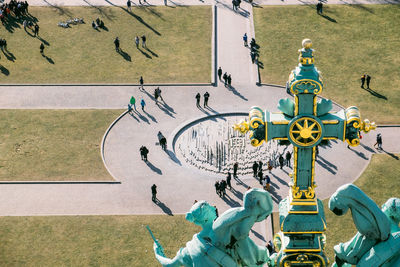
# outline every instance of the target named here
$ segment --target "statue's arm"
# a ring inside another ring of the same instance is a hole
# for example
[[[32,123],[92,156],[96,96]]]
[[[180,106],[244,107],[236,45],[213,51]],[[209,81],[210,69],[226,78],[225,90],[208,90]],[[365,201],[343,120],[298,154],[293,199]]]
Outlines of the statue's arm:
[[[181,256],[179,252],[177,254],[173,259],[167,258],[164,254],[162,246],[157,242],[154,242],[154,243],[153,247],[156,259],[158,260],[163,267],[179,267],[183,265],[181,261]]]

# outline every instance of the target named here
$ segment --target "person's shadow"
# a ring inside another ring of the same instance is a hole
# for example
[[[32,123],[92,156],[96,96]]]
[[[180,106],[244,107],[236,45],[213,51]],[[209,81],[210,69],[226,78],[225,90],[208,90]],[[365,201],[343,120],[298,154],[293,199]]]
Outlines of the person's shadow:
[[[370,88],[362,88],[371,94],[372,95],[376,97],[381,99],[388,100],[387,97],[375,91]]]
[[[157,199],[153,202],[161,208],[163,212],[170,216],[173,216],[173,214],[170,208],[168,207],[162,202],[157,198],[155,198]]]
[[[7,76],[10,74],[9,70],[2,65],[0,65],[0,69],[1,73]]]
[[[51,64],[55,64],[55,63],[52,58],[49,57],[45,55],[42,56]]]
[[[131,56],[127,53],[125,52],[121,49],[119,49],[118,52],[125,60],[131,62]]]
[[[150,162],[147,160],[146,163],[149,168],[156,173],[160,175],[162,175],[162,173],[161,169],[160,169],[155,166]]]

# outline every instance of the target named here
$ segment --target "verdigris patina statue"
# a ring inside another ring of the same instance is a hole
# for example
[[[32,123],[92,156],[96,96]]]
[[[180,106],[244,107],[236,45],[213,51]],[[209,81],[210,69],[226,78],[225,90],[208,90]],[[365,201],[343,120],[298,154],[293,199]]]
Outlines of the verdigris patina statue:
[[[379,209],[375,202],[356,186],[351,184],[347,184],[338,188],[336,192],[331,197],[329,203],[329,208],[337,215],[344,215],[350,208],[354,223],[358,231],[352,239],[345,243],[340,243],[334,247],[336,261],[333,266],[350,266],[355,265],[358,267],[367,267],[396,266],[400,266],[400,229],[399,225],[400,219],[400,199],[396,198],[391,198]]]
[[[202,227],[202,231],[194,235],[191,241],[186,243],[186,247],[179,250],[174,258],[170,259],[165,256],[162,247],[158,241],[155,241],[154,246],[155,256],[162,266],[184,266],[207,267],[221,266],[225,267],[246,266],[261,266],[269,260],[268,250],[264,247],[256,245],[249,237],[249,233],[255,222],[263,221],[272,212],[273,206],[272,199],[268,192],[260,189],[251,189],[245,193],[244,198],[243,207],[232,208],[223,213],[220,217],[216,217],[215,208],[205,201],[200,201],[194,204],[190,210],[186,215],[186,219]]]

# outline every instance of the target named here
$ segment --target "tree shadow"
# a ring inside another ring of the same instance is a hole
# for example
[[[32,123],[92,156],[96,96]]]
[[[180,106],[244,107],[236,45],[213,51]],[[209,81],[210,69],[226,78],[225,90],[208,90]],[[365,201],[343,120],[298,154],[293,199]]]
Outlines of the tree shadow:
[[[370,88],[362,88],[371,94],[372,95],[376,97],[382,99],[387,100],[389,99],[385,96],[375,91]]]
[[[160,33],[148,24],[139,16],[133,13],[129,12],[130,11],[125,8],[120,6],[118,6],[108,0],[104,0],[108,3],[113,6],[119,7],[120,8],[133,17],[138,21],[151,30],[156,34],[160,36],[161,36],[161,33]]]
[[[0,65],[0,69],[1,73],[7,76],[10,74],[9,70],[5,67],[2,65]]]
[[[99,13],[101,15],[107,18],[108,20],[113,21],[113,17],[116,17],[112,14],[112,10],[110,9],[104,8],[101,6],[96,6],[92,4],[86,0],[82,0],[86,3],[91,7],[96,9]],[[108,12],[105,12],[106,9]],[[106,14],[109,13],[111,14]]]
[[[257,66],[262,69],[264,69],[264,65],[263,62],[259,61],[258,59],[257,61]]]
[[[162,175],[162,173],[161,169],[160,169],[155,166],[149,161],[147,159],[146,163],[149,168],[154,172],[160,175]]]
[[[55,9],[59,14],[60,15],[65,15],[71,17],[74,15],[68,10],[58,5],[53,4],[47,1],[48,0],[43,0],[43,2],[44,2],[48,5]]]
[[[131,62],[131,56],[127,53],[121,49],[120,48],[118,52],[126,61]]]
[[[387,154],[393,158],[397,160],[399,160],[399,157],[396,155],[383,149],[380,150]]]
[[[372,14],[375,14],[373,10],[369,8],[365,5],[363,4],[359,4],[353,2],[353,0],[350,4],[346,1],[341,0],[341,2],[345,3],[348,6],[359,9],[366,11]]]
[[[162,16],[162,14],[158,12],[153,8],[150,7],[148,8],[143,9],[144,11],[152,14],[153,15],[157,16],[159,18],[163,21],[165,21],[165,20]]]
[[[151,59],[152,59],[152,57],[141,49],[139,47],[138,49],[139,51],[148,58]]]
[[[236,87],[230,86],[229,85],[227,86],[228,90],[232,91],[233,94],[237,96],[246,101],[248,101],[248,99],[238,92],[235,88]]]
[[[154,203],[160,207],[164,213],[165,213],[170,216],[173,216],[173,214],[170,208],[168,207],[162,202],[157,198],[156,199]]]
[[[166,152],[167,154],[171,159],[173,161],[179,165],[182,166],[181,162],[180,161],[176,156],[175,153],[170,150],[166,149],[168,150],[165,150],[165,154]]]

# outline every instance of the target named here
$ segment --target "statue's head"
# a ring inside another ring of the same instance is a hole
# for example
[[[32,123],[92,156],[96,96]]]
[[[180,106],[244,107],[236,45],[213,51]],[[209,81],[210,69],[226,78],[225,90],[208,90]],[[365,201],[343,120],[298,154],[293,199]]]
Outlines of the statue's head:
[[[273,208],[273,204],[272,199],[270,195],[267,191],[261,189],[255,188],[246,192],[243,198],[243,205],[244,209],[250,211],[252,214],[257,215],[257,222],[264,220],[269,214],[271,214]]]
[[[186,213],[186,220],[187,220],[201,226],[206,224],[208,223],[212,223],[216,218],[216,209],[207,202],[205,201],[198,201],[193,205],[188,213]]]
[[[382,206],[382,210],[388,218],[392,219],[394,222],[398,224],[400,221],[400,199],[398,198],[389,198]]]

